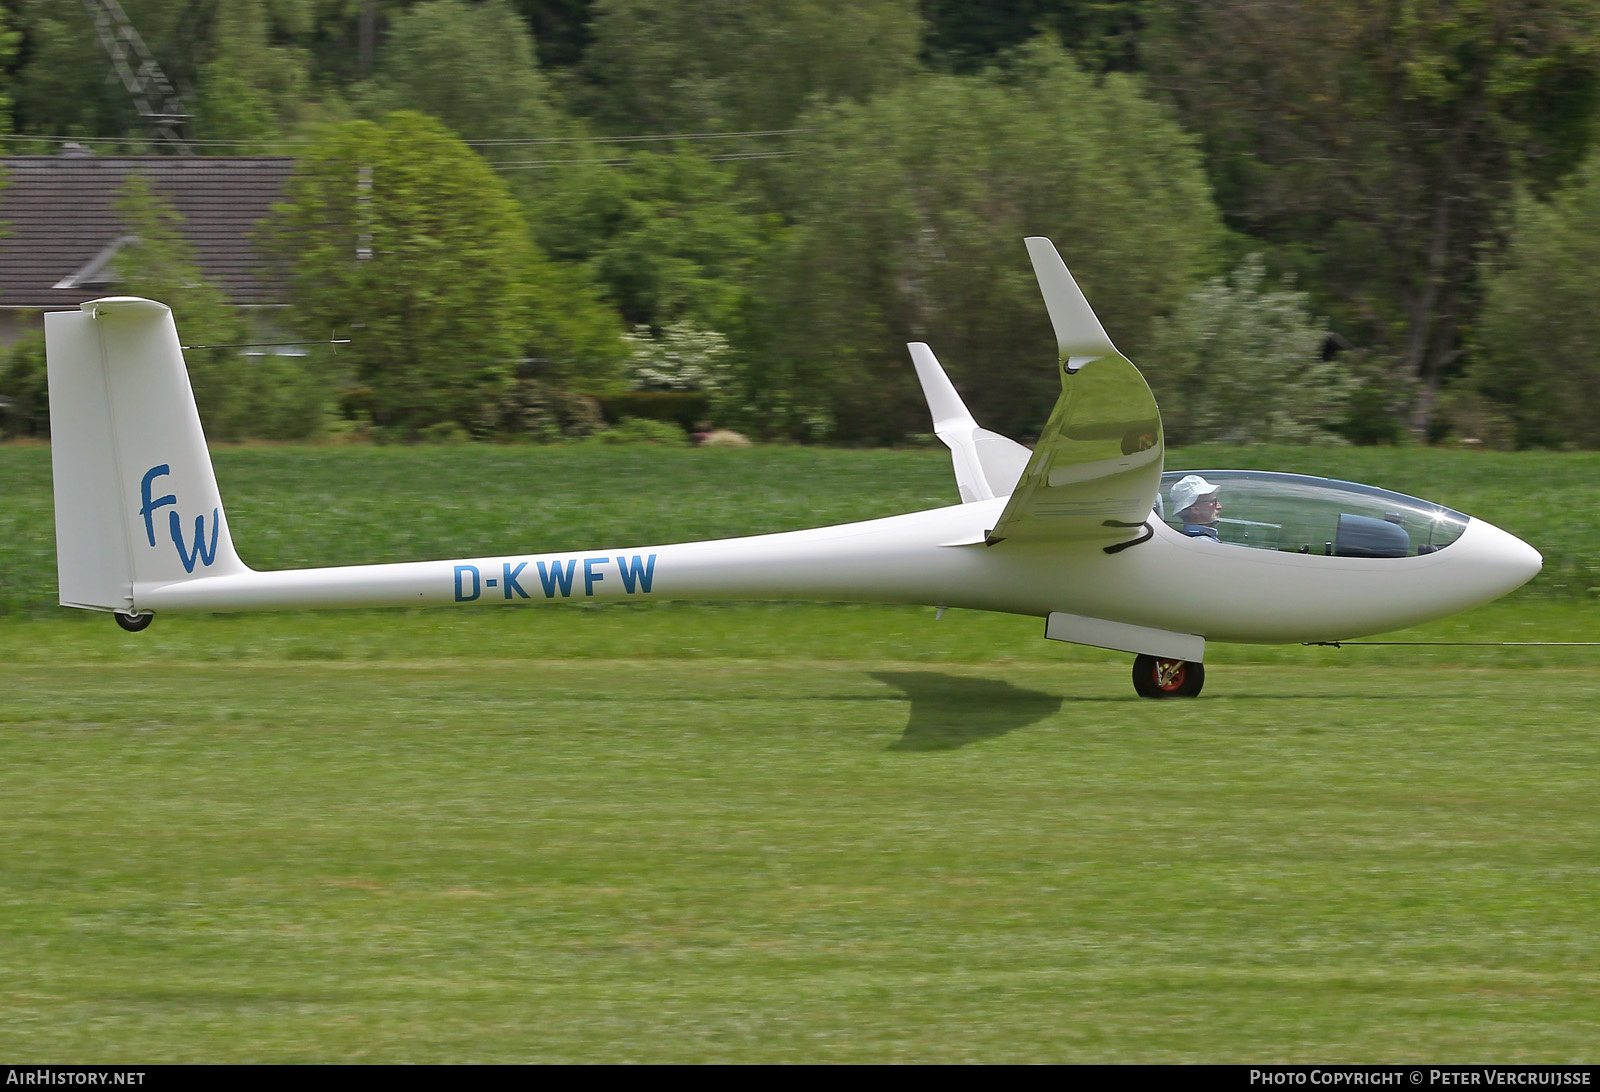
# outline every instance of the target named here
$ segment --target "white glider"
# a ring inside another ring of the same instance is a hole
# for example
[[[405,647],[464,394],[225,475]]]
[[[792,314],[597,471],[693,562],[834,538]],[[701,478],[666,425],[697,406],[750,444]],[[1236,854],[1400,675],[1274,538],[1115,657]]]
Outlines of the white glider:
[[[951,450],[962,504],[852,524],[736,539],[378,565],[256,572],[235,551],[170,310],[151,300],[115,296],[46,315],[60,603],[114,614],[125,629],[142,629],[157,612],[431,605],[535,604],[595,600],[813,600],[921,604],[1039,616],[1049,638],[1135,653],[1134,686],[1145,697],[1192,696],[1200,691],[1206,641],[1277,643],[1336,641],[1412,625],[1490,601],[1527,582],[1543,564],[1536,550],[1502,529],[1435,504],[1368,486],[1298,475],[1240,471],[1201,471],[1229,514],[1199,538],[1162,518],[1162,499],[1183,475],[1163,472],[1164,445],[1157,405],[1138,370],[1116,350],[1050,241],[1033,237],[1026,242],[1057,337],[1062,394],[1033,451],[978,426],[926,344],[909,346],[940,438]]]

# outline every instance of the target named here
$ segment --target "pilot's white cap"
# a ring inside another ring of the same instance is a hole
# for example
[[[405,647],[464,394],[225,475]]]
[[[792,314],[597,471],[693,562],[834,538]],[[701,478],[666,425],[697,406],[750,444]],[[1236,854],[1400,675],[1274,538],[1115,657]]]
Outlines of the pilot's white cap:
[[[1200,497],[1216,493],[1219,487],[1208,482],[1201,476],[1191,474],[1180,479],[1173,487],[1170,494],[1173,513],[1180,515]]]

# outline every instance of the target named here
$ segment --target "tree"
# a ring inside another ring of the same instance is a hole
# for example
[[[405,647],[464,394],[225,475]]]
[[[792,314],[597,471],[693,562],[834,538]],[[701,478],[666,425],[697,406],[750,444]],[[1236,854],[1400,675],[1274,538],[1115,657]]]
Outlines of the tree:
[[[730,166],[716,163],[686,144],[669,152],[630,151],[625,166],[610,166],[590,158],[570,161],[570,166],[532,176],[541,186],[528,192],[537,239],[553,258],[584,264],[630,326],[645,326],[656,332],[681,321],[726,333],[742,319],[753,269],[776,229],[771,217],[756,211]]]
[[[624,134],[700,132],[712,129],[767,130],[788,127],[814,97],[827,101],[862,101],[877,92],[894,86],[915,71],[921,24],[913,0],[793,0],[779,5],[757,0],[706,0],[689,6],[673,0],[598,0],[582,67],[587,86],[575,94],[580,107],[603,125]]]
[[[394,15],[380,54],[374,86],[357,101],[364,113],[375,117],[396,110],[415,110],[436,116],[465,140],[560,136],[566,123],[554,106],[536,60],[533,41],[523,20],[502,0],[468,4],[460,0],[435,0]]]
[[[1272,245],[1274,261],[1299,271],[1349,339],[1392,359],[1398,372],[1416,383],[1410,416],[1414,433],[1425,434],[1438,388],[1459,363],[1481,293],[1477,272],[1479,251],[1497,242],[1498,226],[1519,178],[1547,187],[1582,158],[1600,89],[1592,5],[1586,0],[1362,0],[1170,0],[1146,42],[1146,59],[1204,141],[1218,198],[1230,225]]]
[[[23,63],[14,76],[11,93],[17,132],[75,136],[117,136],[140,131],[132,106],[120,84],[113,87],[107,79],[108,61],[95,38],[92,25],[81,5],[35,4],[16,12],[17,27],[22,36],[20,53]]]
[[[1129,71],[1138,69],[1138,41],[1151,0],[1013,0],[1001,3],[987,3],[970,0],[921,0],[920,8],[925,20],[924,53],[932,63],[954,72],[973,73],[1044,32],[1096,71]]]
[[[0,353],[0,439],[22,437],[48,438],[50,431],[47,366],[43,331],[36,331],[19,339]]]
[[[547,69],[572,67],[579,63],[590,42],[590,23],[595,0],[513,0],[514,6],[527,22],[533,34],[541,66]]]
[[[494,172],[435,119],[401,111],[378,122],[357,121],[332,128],[303,155],[287,187],[287,202],[274,208],[266,239],[288,265],[298,324],[304,331],[349,331],[356,342],[343,355],[358,386],[358,400],[375,425],[400,438],[414,439],[433,426],[490,432],[505,390],[534,333],[547,339],[539,348],[541,358],[569,367],[568,350],[591,351],[612,342],[610,361],[581,360],[570,370],[616,368],[622,356],[619,333],[611,318],[569,277],[557,274],[533,244],[515,202]]]
[[[124,229],[135,238],[117,254],[114,267],[121,292],[158,300],[170,306],[183,339],[193,347],[184,356],[207,434],[211,439],[234,440],[250,437],[302,438],[319,432],[327,417],[331,389],[324,377],[307,367],[308,359],[272,356],[245,358],[237,346],[250,340],[248,323],[217,287],[204,280],[182,230],[183,219],[142,175],[130,174],[116,204]]]
[[[1591,155],[1571,186],[1542,203],[1525,193],[1517,204],[1510,244],[1502,258],[1486,267],[1487,294],[1481,328],[1482,358],[1473,369],[1474,386],[1509,410],[1520,446],[1569,444],[1600,448],[1600,311],[1595,310],[1596,270],[1600,268],[1600,154]]]
[[[11,101],[8,91],[11,80],[9,66],[16,49],[20,36],[11,26],[11,14],[0,8],[0,135],[11,132]]]
[[[831,420],[833,436],[891,443],[930,428],[904,344],[919,339],[932,343],[981,422],[999,431],[1025,435],[1041,428],[1059,392],[1054,363],[1054,340],[1021,239],[1031,234],[1052,236],[1118,346],[1135,359],[1147,342],[1153,318],[1178,305],[1197,276],[1210,270],[1220,229],[1195,147],[1170,118],[1126,76],[1094,78],[1054,46],[1037,45],[1010,72],[974,77],[930,76],[860,106],[837,106],[806,117],[815,130],[789,168],[796,226],[763,296],[762,337],[745,346],[747,397],[763,432],[793,433]]]
[[[250,141],[275,137],[305,111],[310,94],[310,53],[300,44],[311,31],[311,12],[307,4],[265,0],[235,0],[217,8],[210,30],[209,58],[200,66],[194,132],[199,138]],[[240,147],[229,149],[239,155]]]
[[[195,113],[189,135],[249,139],[271,135],[278,122],[301,108],[309,92],[308,61],[302,42],[310,36],[313,0],[240,0],[180,3],[169,0],[121,0],[122,7],[162,70]],[[133,99],[112,73],[111,63],[96,34],[93,16],[82,3],[28,3],[18,6],[17,27],[22,33],[21,64],[14,79],[18,131],[37,134],[123,138],[133,150],[144,150],[149,138]]]
[[[1171,446],[1210,442],[1300,443],[1336,441],[1335,427],[1341,422],[1354,384],[1340,364],[1323,359],[1326,330],[1309,315],[1307,295],[1285,284],[1276,289],[1265,286],[1265,267],[1259,255],[1250,255],[1227,278],[1215,278],[1189,294],[1170,319],[1157,318],[1149,352],[1141,363],[1161,410],[1166,440]]]

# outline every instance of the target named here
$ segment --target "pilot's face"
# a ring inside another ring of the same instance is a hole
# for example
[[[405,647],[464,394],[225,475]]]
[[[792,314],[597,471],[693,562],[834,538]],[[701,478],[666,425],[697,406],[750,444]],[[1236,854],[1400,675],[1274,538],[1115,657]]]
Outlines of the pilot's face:
[[[1215,523],[1222,508],[1217,493],[1200,496],[1191,506],[1190,513],[1194,521],[1199,524]]]

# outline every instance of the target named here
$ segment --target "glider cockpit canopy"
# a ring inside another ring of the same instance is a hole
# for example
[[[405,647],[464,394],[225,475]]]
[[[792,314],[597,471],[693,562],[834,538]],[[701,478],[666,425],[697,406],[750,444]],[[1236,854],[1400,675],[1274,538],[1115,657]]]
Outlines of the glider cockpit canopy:
[[[1210,484],[1217,486],[1222,513],[1216,523],[1221,543],[1305,554],[1375,558],[1415,556],[1432,553],[1453,543],[1464,531],[1469,517],[1442,505],[1371,486],[1320,477],[1262,471],[1210,470],[1197,472]],[[1173,510],[1170,495],[1173,486],[1189,472],[1171,472],[1161,476],[1161,515],[1171,527],[1182,529],[1181,515]]]

